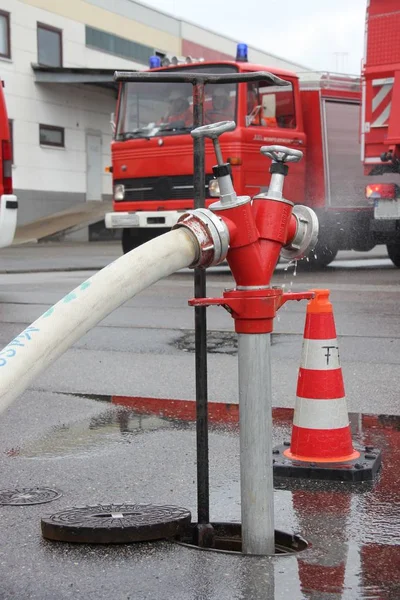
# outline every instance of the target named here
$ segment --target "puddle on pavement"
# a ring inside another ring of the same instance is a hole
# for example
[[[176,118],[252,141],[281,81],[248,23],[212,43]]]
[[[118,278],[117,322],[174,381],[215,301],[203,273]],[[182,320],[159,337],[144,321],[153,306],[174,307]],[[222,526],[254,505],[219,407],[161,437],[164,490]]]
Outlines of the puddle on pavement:
[[[400,489],[399,485],[400,459],[400,416],[350,414],[353,443],[378,448],[382,451],[382,468],[374,483],[360,483],[354,484],[296,480],[284,491],[275,486],[275,510],[279,512],[284,501],[283,494],[289,495],[289,522],[293,528],[293,533],[302,535],[311,545],[297,557],[299,586],[303,599],[316,600],[328,597],[332,600],[351,598],[390,600],[400,597]],[[8,452],[8,456],[29,459],[59,459],[70,456],[84,457],[91,453],[109,452],[110,445],[129,443],[137,440],[140,434],[154,435],[161,429],[175,430],[192,429],[194,442],[195,420],[195,402],[164,399],[64,394],[75,398],[80,396],[110,405],[96,417],[50,429],[44,437]],[[210,429],[214,434],[222,431],[224,435],[238,436],[238,405],[209,403]],[[293,415],[293,409],[273,409],[274,441],[279,443],[289,439]]]

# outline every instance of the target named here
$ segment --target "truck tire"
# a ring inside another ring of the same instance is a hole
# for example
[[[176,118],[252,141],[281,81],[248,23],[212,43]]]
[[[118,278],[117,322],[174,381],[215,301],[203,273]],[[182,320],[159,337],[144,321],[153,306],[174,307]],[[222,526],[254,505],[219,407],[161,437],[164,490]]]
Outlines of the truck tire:
[[[393,263],[396,267],[400,268],[400,243],[397,243],[393,244],[387,244],[387,249],[389,257]]]
[[[123,253],[125,254],[129,252],[135,248],[150,240],[155,236],[152,230],[132,229],[123,229],[122,236],[122,245]]]
[[[320,268],[323,268],[330,264],[335,258],[339,249],[333,245],[329,245],[325,242],[317,242],[316,246],[302,262],[302,266],[311,270],[316,270]]]

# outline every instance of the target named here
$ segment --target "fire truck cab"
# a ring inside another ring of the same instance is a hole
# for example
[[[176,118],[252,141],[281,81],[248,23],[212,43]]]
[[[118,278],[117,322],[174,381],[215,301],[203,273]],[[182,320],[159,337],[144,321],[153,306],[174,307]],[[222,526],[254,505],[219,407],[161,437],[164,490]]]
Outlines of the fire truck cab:
[[[188,83],[129,83],[121,84],[118,102],[115,134],[112,145],[113,201],[114,212],[106,214],[106,226],[110,228],[123,228],[122,243],[125,252],[172,227],[183,212],[193,208],[193,142],[190,132],[192,128],[192,85]],[[252,196],[268,189],[269,173],[269,161],[260,154],[260,146],[277,143],[305,150],[306,146],[297,76],[290,72],[274,68],[273,73],[288,83],[285,87],[274,86],[271,81],[233,84],[210,84],[205,86],[204,119],[206,124],[232,119],[238,125],[234,131],[224,134],[220,141],[223,155],[231,165],[235,189],[238,194]],[[187,58],[183,63],[158,66],[153,71],[182,69],[217,74],[243,72],[266,71],[266,67],[248,63],[246,56],[238,56],[236,61],[210,62],[197,61]],[[287,179],[285,194],[294,202],[303,202],[306,166],[304,161],[291,166],[291,177]],[[206,207],[220,194],[212,173],[215,157],[211,141],[207,140],[205,146]]]
[[[17,197],[13,194],[12,175],[12,150],[8,118],[3,90],[4,84],[0,78],[0,248],[11,245],[14,238],[17,221]]]

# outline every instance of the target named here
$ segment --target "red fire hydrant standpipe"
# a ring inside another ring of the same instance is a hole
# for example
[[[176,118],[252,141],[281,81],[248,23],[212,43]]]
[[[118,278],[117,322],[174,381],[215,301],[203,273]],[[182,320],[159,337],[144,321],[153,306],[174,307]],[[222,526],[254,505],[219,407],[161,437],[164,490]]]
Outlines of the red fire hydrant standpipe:
[[[222,162],[222,155],[218,142],[218,136],[235,128],[235,122],[229,121],[200,127],[192,131],[193,138],[207,137],[212,139],[215,147],[218,164],[213,170],[220,186],[220,200],[206,209],[188,212],[181,217],[176,227],[185,226],[199,235],[199,227],[203,228],[205,240],[204,251],[194,266],[209,266],[226,258],[236,283],[235,289],[225,291],[222,298],[196,298],[189,301],[192,306],[220,305],[230,312],[235,321],[235,329],[238,334],[240,458],[242,534],[242,552],[246,554],[271,555],[275,552],[274,531],[272,448],[272,409],[270,337],[276,312],[287,301],[313,298],[313,292],[295,293],[283,293],[282,288],[269,286],[280,253],[286,258],[301,258],[313,248],[317,240],[318,222],[315,213],[306,207],[295,205],[282,197],[282,186],[289,167],[285,163],[299,161],[303,155],[300,151],[278,146],[262,147],[261,152],[273,159],[270,171],[272,175],[268,193],[256,196],[253,200],[248,196],[237,197],[233,188],[229,165]],[[218,248],[218,259],[212,257],[207,240],[207,233]]]

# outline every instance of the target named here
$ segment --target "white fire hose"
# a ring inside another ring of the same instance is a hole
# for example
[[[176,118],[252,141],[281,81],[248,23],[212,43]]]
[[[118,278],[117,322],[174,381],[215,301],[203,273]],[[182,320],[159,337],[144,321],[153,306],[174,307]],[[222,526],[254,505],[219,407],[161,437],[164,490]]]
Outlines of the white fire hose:
[[[80,338],[116,308],[157,281],[193,264],[199,256],[199,241],[186,228],[179,228],[158,237],[122,256],[85,281],[49,309],[0,351],[0,414],[27,388],[31,381],[35,378]]]

